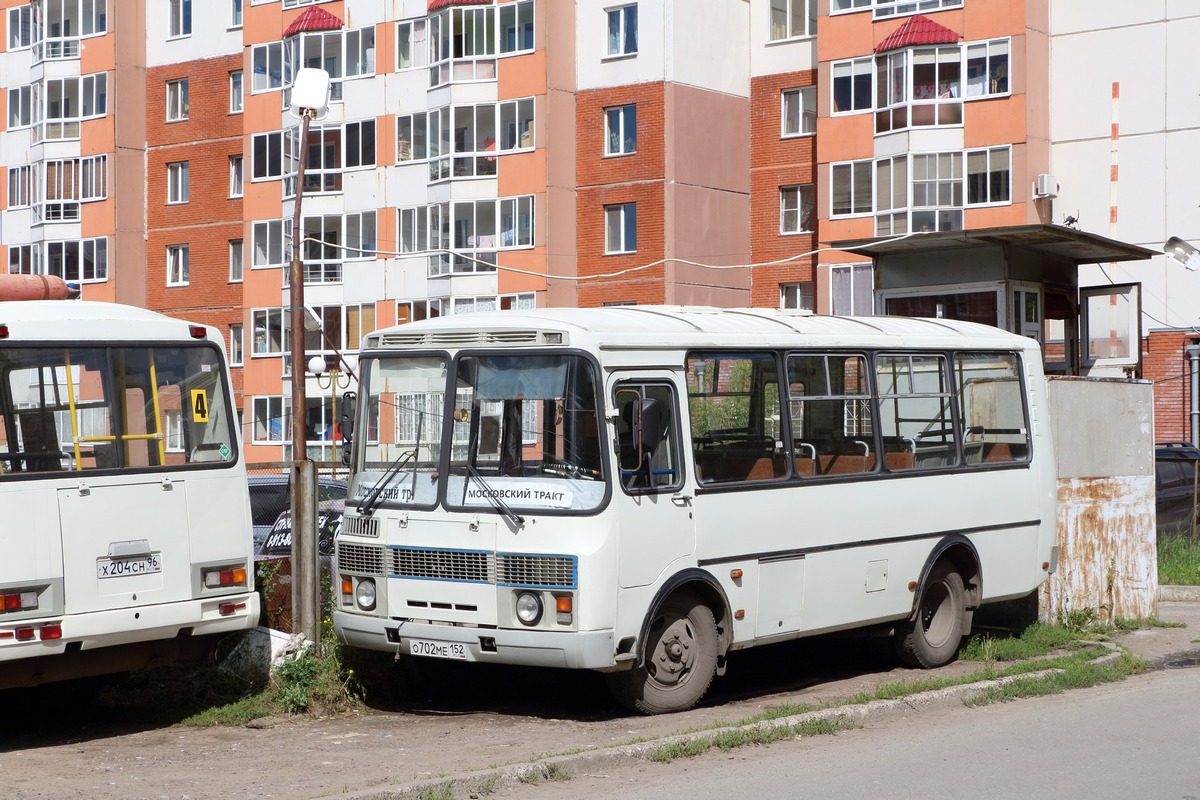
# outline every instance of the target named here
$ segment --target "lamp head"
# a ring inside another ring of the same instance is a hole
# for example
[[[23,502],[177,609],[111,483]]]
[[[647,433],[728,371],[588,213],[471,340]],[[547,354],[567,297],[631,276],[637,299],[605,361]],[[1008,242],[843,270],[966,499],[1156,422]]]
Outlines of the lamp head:
[[[313,355],[308,362],[308,368],[309,372],[315,375],[321,375],[325,373],[327,366],[325,358],[318,355]]]
[[[1187,270],[1194,271],[1200,268],[1200,250],[1178,237],[1170,237],[1164,247],[1163,252],[1170,256],[1185,266]]]
[[[315,68],[301,68],[297,72],[291,88],[291,98],[290,111],[291,115],[298,118],[302,117],[305,111],[311,111],[313,116],[319,119],[325,115],[330,101],[330,74],[323,69]]]

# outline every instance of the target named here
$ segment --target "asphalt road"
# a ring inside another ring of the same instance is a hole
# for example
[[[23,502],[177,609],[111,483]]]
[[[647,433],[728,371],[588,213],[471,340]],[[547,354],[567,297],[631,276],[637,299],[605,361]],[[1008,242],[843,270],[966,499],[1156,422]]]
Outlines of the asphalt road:
[[[731,797],[908,798],[923,800],[960,800],[965,797],[1022,800],[1034,797],[1089,800],[1152,798],[1200,798],[1200,761],[1195,754],[1200,741],[1200,670],[1178,669],[1148,673],[1117,683],[1059,695],[974,708],[949,707],[852,731],[704,755],[667,764],[637,763],[604,775],[576,775],[569,782],[516,787],[502,795],[509,798],[570,797],[574,800],[619,797],[623,800],[651,800],[686,793],[688,800],[726,800]]]

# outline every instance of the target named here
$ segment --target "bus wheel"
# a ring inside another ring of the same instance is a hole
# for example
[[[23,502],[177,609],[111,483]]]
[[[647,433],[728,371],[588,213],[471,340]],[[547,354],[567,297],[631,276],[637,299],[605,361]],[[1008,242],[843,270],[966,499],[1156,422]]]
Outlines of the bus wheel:
[[[718,636],[712,611],[697,597],[689,592],[671,596],[658,608],[650,624],[642,667],[606,675],[610,690],[618,701],[627,708],[646,714],[656,714],[683,711],[695,705],[706,692],[715,674]]]
[[[962,578],[948,562],[940,561],[931,569],[918,609],[916,619],[897,626],[895,637],[896,651],[901,661],[910,666],[925,668],[935,668],[949,663],[955,658],[963,636],[969,631],[963,630],[965,603],[965,592]]]

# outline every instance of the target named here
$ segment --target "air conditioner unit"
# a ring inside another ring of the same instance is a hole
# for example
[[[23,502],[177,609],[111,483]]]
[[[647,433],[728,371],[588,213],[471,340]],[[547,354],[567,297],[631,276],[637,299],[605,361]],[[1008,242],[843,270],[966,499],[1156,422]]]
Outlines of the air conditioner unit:
[[[1058,190],[1058,183],[1056,177],[1050,174],[1038,174],[1034,186],[1034,198],[1052,198],[1057,196]]]

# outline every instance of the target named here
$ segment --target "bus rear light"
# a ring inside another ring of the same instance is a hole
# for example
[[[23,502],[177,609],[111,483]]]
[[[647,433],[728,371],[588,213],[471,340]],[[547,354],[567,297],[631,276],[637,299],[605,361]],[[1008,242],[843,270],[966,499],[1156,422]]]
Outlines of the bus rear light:
[[[34,639],[35,632],[32,627],[23,627],[15,629],[15,637],[17,641],[30,641]]]
[[[5,613],[34,609],[38,608],[38,597],[37,592],[31,591],[26,592],[19,592],[0,595],[2,598],[2,603],[0,603],[0,610]]]
[[[205,326],[197,325],[189,325],[189,332],[192,338],[199,339],[203,339],[207,337],[207,331]]]
[[[7,324],[0,324],[0,338],[9,338],[9,328]]]
[[[245,568],[221,568],[204,571],[204,587],[211,588],[238,586],[244,586],[247,582],[247,572]]]
[[[62,630],[60,624],[47,624],[41,626],[39,633],[41,640],[57,640],[62,638]]]
[[[238,611],[246,608],[246,603],[230,603],[222,603],[217,607],[221,616],[228,616],[233,614]]]
[[[15,635],[13,631],[0,631],[0,639],[12,639]]]

